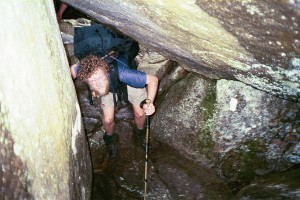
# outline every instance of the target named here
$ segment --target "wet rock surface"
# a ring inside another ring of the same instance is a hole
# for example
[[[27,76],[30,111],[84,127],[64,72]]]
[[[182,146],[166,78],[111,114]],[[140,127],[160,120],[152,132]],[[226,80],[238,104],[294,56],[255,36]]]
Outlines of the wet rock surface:
[[[246,199],[244,198],[251,199],[283,199],[296,200],[300,198],[300,191],[299,184],[300,170],[299,166],[286,172],[269,175],[263,178],[254,180],[252,183],[245,187],[238,193],[234,199]]]
[[[192,160],[182,157],[177,151],[166,144],[159,143],[153,141],[151,144],[152,147],[149,154],[148,173],[148,180],[147,184],[148,194],[148,199],[227,199],[230,195],[230,190],[224,181],[214,174],[214,172],[198,164]],[[141,199],[144,194],[145,158],[145,151],[133,137],[133,123],[132,119],[119,119],[116,123],[116,132],[119,136],[118,145],[118,156],[113,160],[110,159],[106,148],[102,141],[102,137],[103,133],[96,133],[90,139],[94,169],[94,174],[93,199]]]

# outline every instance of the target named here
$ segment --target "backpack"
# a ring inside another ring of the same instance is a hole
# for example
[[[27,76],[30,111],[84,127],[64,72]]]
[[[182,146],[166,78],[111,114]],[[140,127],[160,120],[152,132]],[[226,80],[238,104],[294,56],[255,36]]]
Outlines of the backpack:
[[[74,29],[74,55],[79,59],[83,58],[89,54],[93,54],[102,57],[107,56],[110,52],[114,51],[114,55],[116,56],[124,54],[128,62],[128,65],[130,68],[137,69],[137,65],[134,59],[137,55],[139,51],[139,47],[138,43],[131,38],[109,28],[103,25],[97,24],[90,25],[92,26],[76,27]],[[128,100],[127,85],[121,82],[120,82],[119,78],[117,62],[109,57],[106,57],[105,60],[109,66],[110,70],[109,71],[111,81],[110,90],[113,94],[115,108],[119,108],[123,105],[128,105]]]
[[[139,46],[137,42],[131,38],[122,34],[103,25],[99,24],[92,24],[91,26],[77,27],[74,28],[74,55],[79,59],[83,59],[86,55],[91,54],[97,55],[100,57],[102,57],[109,54],[110,51],[115,51],[115,54],[118,55],[125,54],[128,61],[128,66],[136,70],[137,66],[134,59],[137,55],[139,51]]]

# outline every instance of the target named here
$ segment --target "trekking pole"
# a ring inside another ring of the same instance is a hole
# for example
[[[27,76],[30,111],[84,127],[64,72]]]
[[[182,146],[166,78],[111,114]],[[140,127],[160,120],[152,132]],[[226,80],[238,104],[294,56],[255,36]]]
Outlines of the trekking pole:
[[[144,183],[145,181],[144,190],[144,200],[148,199],[147,198],[147,183],[148,179],[147,181],[148,171],[148,153],[149,147],[148,149],[149,145],[148,147],[149,141],[149,128],[150,130],[149,123],[149,117],[150,116],[146,115],[146,137],[145,152],[146,152],[145,159],[145,170]],[[150,104],[150,100],[147,99],[146,102],[147,106],[151,105]]]

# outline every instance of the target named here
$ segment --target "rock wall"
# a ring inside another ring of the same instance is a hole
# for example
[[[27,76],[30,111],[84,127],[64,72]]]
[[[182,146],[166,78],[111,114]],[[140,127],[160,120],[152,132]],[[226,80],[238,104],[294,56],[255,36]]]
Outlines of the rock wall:
[[[2,25],[0,32],[1,53],[0,58],[1,63],[0,72],[0,157],[1,161],[0,180],[1,193],[0,199],[89,199],[91,195],[91,165],[88,147],[85,134],[83,130],[81,114],[77,100],[75,90],[70,75],[66,55],[62,44],[54,10],[53,1],[0,1]]]

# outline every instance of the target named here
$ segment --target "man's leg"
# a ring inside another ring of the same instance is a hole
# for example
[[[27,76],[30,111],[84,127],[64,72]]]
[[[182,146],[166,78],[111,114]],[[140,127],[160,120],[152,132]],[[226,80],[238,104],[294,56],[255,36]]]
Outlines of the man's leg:
[[[140,105],[133,105],[134,114],[135,124],[136,122],[136,127],[139,129],[143,129],[145,124],[146,116],[144,111],[141,107],[140,109]]]
[[[114,107],[113,98],[111,93],[109,93],[109,94],[101,98],[101,106],[103,114],[103,118],[102,119],[103,125],[105,132],[103,139],[108,148],[109,152],[111,158],[115,158],[115,157],[117,153],[116,143],[117,139],[117,135],[113,133],[114,131],[114,115],[115,111]]]
[[[128,99],[131,103],[133,107],[134,113],[134,117],[136,125],[136,127],[134,131],[134,135],[142,147],[145,147],[145,135],[146,137],[145,124],[146,116],[144,111],[141,107],[140,109],[140,104],[143,100],[147,98],[146,88],[133,88],[128,86]]]
[[[127,85],[128,93],[128,99],[129,101],[133,106],[135,121],[136,125],[138,129],[143,129],[145,124],[146,116],[144,111],[141,107],[140,109],[140,104],[143,100],[147,98],[147,93],[145,88],[135,88],[128,86]]]
[[[102,120],[104,129],[107,135],[111,135],[113,134],[114,124],[114,111],[115,111],[114,107],[110,107],[108,108],[102,109],[103,113],[103,118]]]

